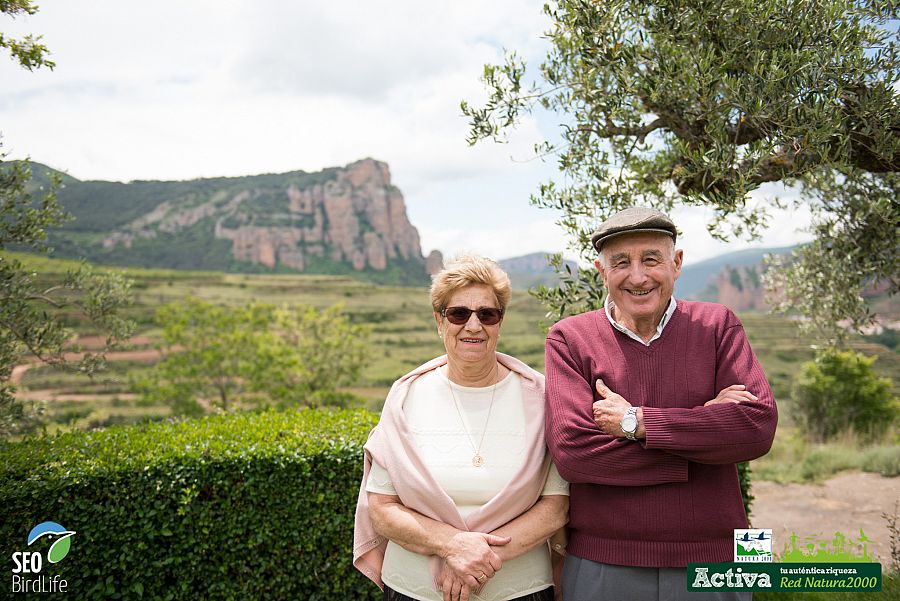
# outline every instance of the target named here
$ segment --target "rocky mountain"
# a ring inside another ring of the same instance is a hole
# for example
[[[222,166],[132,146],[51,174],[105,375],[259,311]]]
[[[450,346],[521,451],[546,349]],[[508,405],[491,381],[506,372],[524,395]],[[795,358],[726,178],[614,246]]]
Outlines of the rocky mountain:
[[[442,253],[438,250],[434,250],[426,257],[425,264],[426,272],[430,275],[436,274],[442,270],[444,266],[444,259]]]
[[[299,272],[359,275],[375,282],[402,284],[427,284],[426,261],[422,254],[418,232],[408,219],[402,192],[392,184],[388,164],[367,158],[341,168],[330,168],[316,173],[296,172],[232,178],[216,178],[174,182],[140,181],[126,183],[78,180],[67,176],[58,194],[59,202],[76,218],[49,236],[56,256],[81,257],[100,264],[153,266],[173,268],[246,272]],[[39,184],[44,178],[45,166],[32,167]]]
[[[549,264],[547,258],[548,252],[537,252],[521,256],[499,260],[498,264],[508,274],[513,289],[526,289],[540,285],[553,286],[559,284],[559,277]],[[575,262],[567,260],[564,262],[575,271],[577,266]]]
[[[691,261],[688,256],[685,261],[675,289],[676,295],[683,298],[716,302],[725,302],[719,300],[720,291],[727,296],[735,291],[741,293],[758,285],[764,258],[768,254],[781,255],[789,254],[793,247],[774,247],[776,248],[750,249],[728,253],[698,262]],[[750,275],[749,271],[755,272],[755,276]]]
[[[707,300],[724,304],[736,312],[751,311],[765,311],[770,308],[766,300],[766,294],[762,284],[762,276],[766,268],[760,263],[755,265],[745,265],[734,267],[726,265],[714,276],[706,288],[695,296],[700,300]]]
[[[695,263],[684,265],[675,288],[676,297],[721,303],[738,312],[751,311],[766,311],[770,308],[766,301],[766,296],[762,283],[762,276],[765,271],[764,259],[768,255],[788,255],[794,247],[775,247],[777,248],[750,249],[728,253]]]
[[[738,312],[753,311],[767,311],[771,308],[767,301],[762,279],[766,269],[762,255],[771,254],[787,255],[792,247],[784,247],[732,253],[697,264],[695,268],[707,274],[705,287],[683,295],[683,297],[721,303]],[[868,285],[860,293],[877,317],[876,324],[871,331],[878,332],[884,327],[891,329],[900,330],[900,297],[890,294],[890,285],[886,280]],[[685,274],[691,267],[685,267],[676,285],[676,294]],[[755,262],[752,262],[753,256],[758,253]]]

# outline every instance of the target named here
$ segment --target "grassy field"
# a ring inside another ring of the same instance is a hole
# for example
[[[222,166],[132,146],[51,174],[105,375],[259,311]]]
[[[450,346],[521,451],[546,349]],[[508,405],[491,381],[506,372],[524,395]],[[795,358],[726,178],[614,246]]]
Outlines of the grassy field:
[[[136,351],[153,349],[160,337],[153,315],[159,306],[190,296],[231,305],[252,301],[291,305],[304,304],[322,308],[340,303],[355,322],[369,324],[372,329],[370,359],[357,385],[347,390],[361,397],[368,408],[378,410],[391,383],[399,376],[428,359],[444,352],[435,330],[427,289],[379,286],[344,277],[307,275],[254,275],[138,269],[120,270],[134,280],[134,303],[127,314],[139,324],[135,342],[124,350]],[[22,382],[22,394],[33,399],[52,399],[46,406],[51,430],[73,427],[93,427],[168,416],[168,406],[144,406],[129,391],[128,378],[152,366],[152,359],[114,361],[109,371],[93,380],[45,367],[28,370]],[[740,316],[781,406],[780,432],[767,466],[765,459],[757,469],[773,480],[792,481],[815,479],[814,463],[804,467],[796,459],[815,450],[802,446],[790,417],[790,384],[800,365],[813,357],[814,346],[822,341],[801,337],[795,322],[785,317],[749,313]],[[544,317],[544,308],[524,291],[515,291],[502,328],[499,350],[514,355],[539,370],[543,369],[544,332],[539,323]],[[900,353],[857,338],[851,347],[866,353],[879,355],[875,368],[900,386]],[[50,284],[77,263],[18,254]],[[900,453],[894,448],[858,456],[850,462],[856,466],[900,464]],[[816,461],[827,471],[847,462],[845,457],[830,461],[829,456],[848,456],[842,443],[834,450],[821,450]],[[80,336],[94,334],[73,320],[73,325]]]

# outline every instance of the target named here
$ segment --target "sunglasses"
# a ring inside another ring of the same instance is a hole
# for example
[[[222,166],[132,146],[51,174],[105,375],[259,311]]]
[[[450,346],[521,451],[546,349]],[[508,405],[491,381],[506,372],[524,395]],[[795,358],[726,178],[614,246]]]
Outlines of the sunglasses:
[[[472,313],[475,313],[481,324],[487,326],[494,325],[500,322],[503,316],[503,310],[498,308],[482,307],[475,310],[460,306],[448,307],[441,311],[441,315],[447,318],[450,323],[456,325],[463,325],[468,322]]]

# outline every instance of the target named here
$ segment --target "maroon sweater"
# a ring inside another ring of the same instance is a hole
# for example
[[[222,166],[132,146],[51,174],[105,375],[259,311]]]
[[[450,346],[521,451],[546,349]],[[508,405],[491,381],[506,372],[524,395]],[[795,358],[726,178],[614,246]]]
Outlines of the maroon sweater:
[[[659,338],[646,347],[612,327],[603,309],[571,317],[556,324],[548,334],[546,349],[546,440],[560,474],[570,482],[570,539],[567,551],[579,557],[608,564],[651,567],[684,567],[690,562],[724,562],[733,560],[733,528],[747,528],[735,463],[760,457],[771,448],[778,416],[771,390],[737,317],[723,305],[678,300],[677,308]],[[599,398],[594,388],[597,378],[634,405],[642,407],[646,438],[635,442],[602,433],[592,418],[592,403]],[[731,384],[744,384],[759,401],[702,406]]]

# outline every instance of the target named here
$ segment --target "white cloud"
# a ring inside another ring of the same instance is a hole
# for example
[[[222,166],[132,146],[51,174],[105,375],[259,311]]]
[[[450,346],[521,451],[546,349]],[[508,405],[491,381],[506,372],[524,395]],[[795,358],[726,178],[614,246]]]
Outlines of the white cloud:
[[[545,218],[529,222],[519,226],[501,228],[473,226],[469,228],[462,226],[439,228],[426,227],[420,228],[420,235],[432,243],[427,249],[440,248],[446,258],[464,252],[473,252],[498,260],[519,256],[539,251],[548,252],[564,252],[566,244],[562,231],[551,219]],[[535,246],[536,241],[540,241],[540,246]]]
[[[344,164],[368,156],[389,162],[396,185],[405,193],[411,221],[419,228],[424,252],[437,247],[447,255],[466,248],[501,258],[538,251],[562,250],[566,243],[553,221],[557,214],[529,206],[528,197],[554,173],[554,165],[530,159],[533,144],[554,131],[556,118],[526,118],[505,146],[484,142],[471,148],[466,145],[467,122],[460,114],[459,100],[482,102],[486,95],[479,78],[484,63],[501,61],[504,47],[515,49],[535,67],[547,45],[541,36],[549,23],[537,4],[526,0],[464,1],[434,4],[408,0],[336,1],[160,0],[144,4],[117,0],[43,0],[37,16],[0,23],[1,31],[18,36],[28,32],[42,34],[57,63],[56,71],[25,72],[9,60],[0,60],[0,128],[3,146],[14,158],[28,155],[83,179],[176,179],[317,169]],[[723,252],[703,230],[703,215],[686,214],[690,256]],[[788,220],[778,219],[765,242],[792,238]]]
[[[478,78],[483,63],[500,60],[502,42],[527,49],[541,46],[539,34],[545,23],[538,6],[518,0],[484,4],[470,0],[438,6],[402,0],[363,3],[344,1],[325,3],[166,1],[138,5],[107,0],[90,2],[48,0],[36,16],[13,22],[6,31],[42,33],[58,64],[55,71],[24,72],[10,62],[0,66],[6,85],[0,104],[0,123],[8,149],[62,167],[81,177],[113,179],[184,178],[298,169],[312,170],[371,156],[386,160],[414,186],[425,181],[462,176],[506,166],[506,155],[495,148],[468,149],[464,142],[466,123],[459,115],[458,100],[484,95]]]
[[[466,7],[459,4],[436,5],[405,0],[395,0],[389,5],[383,2],[326,2],[286,5],[282,2],[260,2],[244,9],[247,34],[242,40],[244,51],[235,66],[237,78],[264,89],[304,95],[346,94],[370,101],[382,98],[397,85],[439,77],[452,71],[478,53],[470,41],[475,31],[461,28],[475,21],[474,5]]]
[[[795,208],[789,201],[787,209],[770,209],[769,226],[761,232],[761,237],[756,240],[741,239],[731,236],[724,242],[714,238],[706,231],[706,225],[711,222],[714,216],[713,210],[705,207],[682,207],[673,212],[671,216],[683,234],[679,239],[677,246],[685,251],[685,261],[690,264],[730,252],[752,248],[772,248],[790,246],[811,240],[811,235],[805,231],[811,221],[811,214],[807,206],[803,205]],[[776,184],[767,184],[753,194],[751,204],[758,204],[776,196],[784,200],[797,199],[798,191]]]

